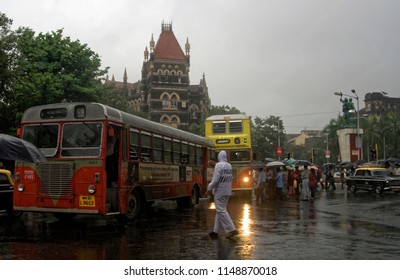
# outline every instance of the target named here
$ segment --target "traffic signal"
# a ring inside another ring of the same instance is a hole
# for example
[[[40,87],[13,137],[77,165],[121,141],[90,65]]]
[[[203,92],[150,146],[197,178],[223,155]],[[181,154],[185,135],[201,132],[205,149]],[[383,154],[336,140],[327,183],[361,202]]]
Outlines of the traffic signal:
[[[370,151],[370,155],[372,160],[374,160],[376,157],[376,150],[373,148],[371,148]]]

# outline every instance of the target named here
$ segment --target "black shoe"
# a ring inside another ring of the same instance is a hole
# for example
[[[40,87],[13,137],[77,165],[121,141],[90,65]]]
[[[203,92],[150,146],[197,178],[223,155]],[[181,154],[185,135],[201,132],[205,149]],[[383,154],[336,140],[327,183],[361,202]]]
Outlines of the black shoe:
[[[212,231],[212,232],[209,233],[210,238],[214,240],[218,239],[218,233]]]
[[[227,239],[228,237],[228,239],[233,237],[234,236],[238,235],[240,233],[236,230],[232,230],[234,231],[229,232],[226,237]]]

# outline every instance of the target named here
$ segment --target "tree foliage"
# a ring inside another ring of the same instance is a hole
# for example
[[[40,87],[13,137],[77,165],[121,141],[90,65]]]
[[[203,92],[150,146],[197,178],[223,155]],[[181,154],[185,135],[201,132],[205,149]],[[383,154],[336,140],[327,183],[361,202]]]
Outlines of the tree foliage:
[[[286,141],[284,130],[283,123],[280,117],[274,116],[269,116],[264,119],[259,117],[255,117],[252,123],[252,131],[251,129],[253,151],[256,155],[257,160],[262,160],[265,158],[276,158],[276,147],[280,145],[281,147]]]
[[[0,42],[0,73],[1,77],[0,96],[2,109],[0,115],[2,119],[6,118],[11,121],[0,130],[10,133],[17,126],[24,111],[31,106],[66,101],[96,101],[107,91],[102,82],[102,78],[107,73],[107,69],[101,69],[101,61],[99,55],[94,52],[85,44],[81,44],[79,40],[74,41],[69,37],[64,37],[62,29],[54,32],[36,34],[32,29],[22,27],[13,32],[10,28],[12,22],[4,14],[0,14]]]

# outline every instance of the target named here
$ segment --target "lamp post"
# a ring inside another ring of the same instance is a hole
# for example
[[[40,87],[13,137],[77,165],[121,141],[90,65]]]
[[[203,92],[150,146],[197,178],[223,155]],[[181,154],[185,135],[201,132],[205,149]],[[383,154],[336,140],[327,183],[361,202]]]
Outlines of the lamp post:
[[[359,118],[360,120],[359,111],[359,98],[354,89],[351,90],[351,91],[354,95],[343,94],[342,92],[335,92],[334,94],[342,97],[343,95],[346,96],[353,98],[355,98],[357,102],[357,130],[356,132],[357,136],[356,140],[357,156],[358,160],[362,159],[361,158],[361,154],[360,152],[361,144],[359,130],[360,130],[359,125]]]

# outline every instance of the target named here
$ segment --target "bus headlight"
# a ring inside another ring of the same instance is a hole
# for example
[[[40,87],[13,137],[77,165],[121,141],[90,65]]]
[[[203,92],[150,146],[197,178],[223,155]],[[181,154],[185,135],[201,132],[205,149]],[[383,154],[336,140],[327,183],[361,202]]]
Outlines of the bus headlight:
[[[17,188],[19,192],[23,192],[24,190],[24,185],[23,184],[19,184]]]
[[[88,193],[90,194],[94,194],[96,190],[95,186],[93,185],[89,185],[88,188]]]

